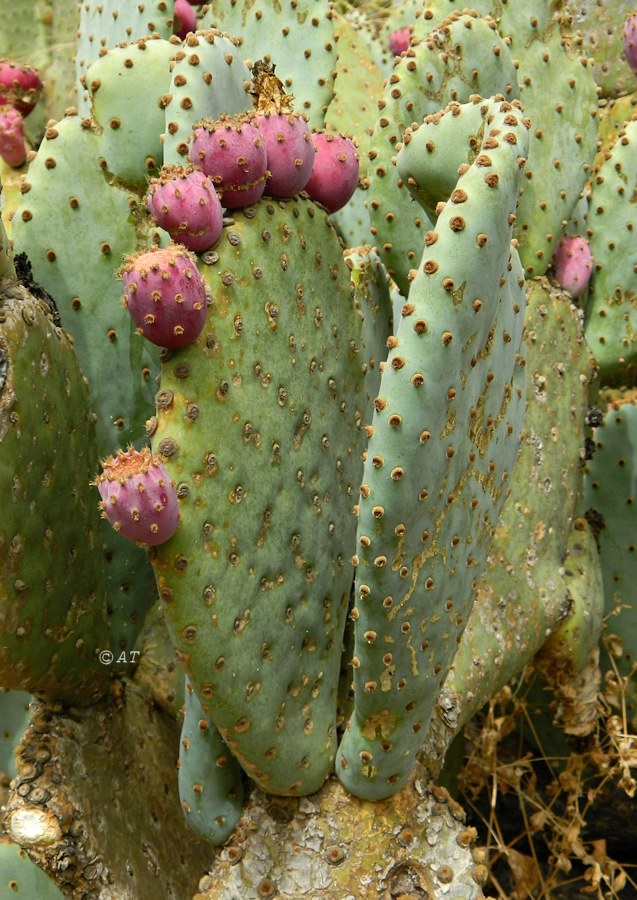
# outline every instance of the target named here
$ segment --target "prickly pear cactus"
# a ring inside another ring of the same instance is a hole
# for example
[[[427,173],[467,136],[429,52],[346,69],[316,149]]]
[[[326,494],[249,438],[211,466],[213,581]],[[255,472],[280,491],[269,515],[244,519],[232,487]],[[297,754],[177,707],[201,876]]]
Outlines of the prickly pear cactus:
[[[271,794],[306,794],[318,789],[332,769],[336,739],[336,697],[343,633],[352,576],[351,559],[356,524],[352,512],[360,474],[362,444],[363,370],[360,358],[360,323],[349,289],[349,276],[336,235],[323,212],[306,199],[268,201],[235,213],[215,250],[202,257],[200,269],[213,295],[206,326],[197,342],[164,357],[152,446],[164,460],[181,500],[181,524],[174,538],[154,550],[153,559],[160,592],[173,638],[203,707],[250,776]]]
[[[378,800],[391,795],[405,783],[433,711],[437,691],[443,683],[472,606],[476,580],[483,567],[517,452],[524,409],[524,380],[520,346],[525,304],[522,272],[515,247],[511,245],[513,216],[528,144],[527,125],[520,108],[501,99],[447,108],[431,127],[444,134],[444,119],[472,117],[477,107],[483,122],[483,140],[472,164],[466,163],[446,203],[440,203],[435,228],[425,234],[425,250],[392,339],[370,425],[358,516],[355,595],[354,710],[340,745],[336,771],[346,788],[363,799]],[[405,143],[405,171],[422,156]]]
[[[60,376],[73,355],[43,306],[45,345],[30,337],[0,360],[0,380],[37,370],[38,392],[21,382],[22,419],[7,417],[5,483],[11,502],[0,529],[34,525],[20,569],[0,581],[12,615],[36,575],[44,593],[77,592],[68,617],[84,611],[85,588],[101,584],[115,645],[130,649],[146,609],[161,595],[136,646],[145,658],[101,703],[67,717],[36,703],[32,729],[20,746],[6,829],[55,875],[65,893],[130,898],[187,894],[214,854],[201,896],[313,896],[318,886],[339,896],[405,893],[478,897],[486,871],[460,812],[439,789],[422,787],[440,769],[451,739],[477,708],[533,658],[554,683],[563,729],[580,737],[596,729],[602,579],[595,536],[615,541],[611,555],[600,541],[607,591],[624,604],[632,533],[628,519],[586,512],[582,500],[585,410],[593,368],[577,311],[544,280],[522,278],[547,272],[562,233],[590,236],[596,267],[586,311],[587,335],[605,379],[625,386],[633,377],[632,255],[620,232],[631,233],[631,98],[614,103],[604,126],[613,136],[593,164],[599,107],[586,45],[568,29],[569,6],[556,0],[515,2],[439,0],[336,12],[323,0],[215,3],[197,12],[205,30],[175,39],[173,0],[87,0],[79,5],[79,112],[48,126],[24,185],[13,234],[46,291],[54,296],[90,387],[81,407],[96,415],[97,447],[84,456],[91,428],[60,443],[60,424],[77,419],[79,373]],[[206,283],[207,318],[197,340],[158,355],[128,320],[116,274],[124,258],[168,241],[144,207],[148,176],[185,161],[195,121],[251,110],[257,59],[270,63],[314,128],[355,132],[365,158],[355,197],[332,217],[304,194],[282,202],[267,197],[218,221],[221,238],[196,261]],[[178,499],[177,531],[150,551],[156,584],[144,552],[94,528],[97,456],[149,442],[165,464]],[[25,621],[1,620],[0,657],[10,679],[55,700],[104,694],[104,666],[93,687],[87,613],[70,627],[77,668],[69,683],[55,666],[71,666],[71,638],[39,681],[14,679],[50,656],[52,603],[28,608]],[[631,456],[608,435],[609,419],[595,434],[604,469],[588,489],[610,503],[601,474],[632,498]],[[50,485],[77,504],[64,521],[88,523],[81,548],[46,501]],[[37,417],[38,467],[26,463],[23,423]],[[1,233],[0,275],[15,275]],[[53,380],[43,358],[53,347],[61,358]],[[126,828],[105,794],[127,804]],[[49,672],[61,686],[59,697],[41,687]],[[83,771],[101,772],[87,799]],[[182,699],[185,707],[178,778],[176,763]],[[103,617],[98,618],[92,649],[102,647]],[[400,48],[391,32],[409,25]],[[56,403],[41,399],[55,381]]]

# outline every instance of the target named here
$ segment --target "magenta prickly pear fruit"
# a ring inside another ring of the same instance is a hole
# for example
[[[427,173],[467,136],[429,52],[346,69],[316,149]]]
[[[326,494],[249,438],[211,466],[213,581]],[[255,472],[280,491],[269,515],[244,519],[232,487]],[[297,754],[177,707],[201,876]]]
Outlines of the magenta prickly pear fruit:
[[[389,46],[391,51],[394,55],[399,56],[408,49],[410,43],[411,33],[409,27],[404,27],[391,33],[389,37]]]
[[[303,190],[311,174],[315,153],[310,130],[305,118],[293,111],[292,103],[293,97],[285,93],[282,83],[274,74],[274,67],[258,61],[253,68],[253,81],[254,115],[252,120],[259,130],[266,146],[268,175],[265,188],[267,194],[274,197],[289,198]]]
[[[626,59],[630,67],[633,71],[637,72],[637,11],[628,15],[624,23],[623,36],[624,51]]]
[[[102,462],[103,471],[95,481],[102,499],[100,504],[104,517],[108,519],[114,528],[130,541],[152,546],[165,542],[175,533],[179,519],[179,509],[176,491],[161,461],[147,448],[138,451],[131,447],[126,451],[118,449],[117,453]]]
[[[7,59],[0,59],[0,106],[9,105],[19,111],[23,116],[27,116],[32,110],[37,102],[42,85],[37,70],[29,66],[25,66]]]
[[[191,166],[164,166],[157,177],[150,180],[146,201],[149,210],[159,226],[167,231],[173,240],[178,242],[195,252],[205,252],[220,238],[223,227],[223,210],[213,183],[203,172]]]
[[[231,117],[223,116],[218,120],[204,119],[194,125],[189,150],[189,160],[211,178],[219,192],[222,205],[227,208],[241,208],[256,202],[264,192],[267,172],[267,155],[264,141],[257,127],[244,116]]]
[[[172,244],[164,248],[155,248],[129,255],[119,273],[124,286],[124,303],[141,333],[154,344],[167,348],[177,348],[193,342],[201,332],[206,322],[207,299],[204,283],[196,264],[196,257],[181,246]]]
[[[587,286],[590,279],[594,263],[587,241],[583,236],[565,235],[560,238],[552,261],[556,279],[562,287],[576,297],[583,293]]]
[[[26,159],[27,149],[25,141],[23,116],[18,110],[11,106],[0,106],[0,157],[10,166],[17,168],[23,165]]]
[[[186,0],[175,0],[173,16],[173,32],[183,41],[187,34],[196,30],[197,26],[197,16],[192,4]]]
[[[309,127],[303,118],[294,114],[270,113],[256,115],[255,120],[266,145],[269,175],[266,181],[266,192],[273,197],[288,198],[304,189],[311,174],[314,161],[314,151]]]
[[[304,189],[311,199],[321,204],[330,212],[335,212],[343,207],[352,196],[358,184],[359,172],[358,155],[353,141],[349,138],[341,135],[323,132],[314,132],[311,137],[316,150],[312,174]]]

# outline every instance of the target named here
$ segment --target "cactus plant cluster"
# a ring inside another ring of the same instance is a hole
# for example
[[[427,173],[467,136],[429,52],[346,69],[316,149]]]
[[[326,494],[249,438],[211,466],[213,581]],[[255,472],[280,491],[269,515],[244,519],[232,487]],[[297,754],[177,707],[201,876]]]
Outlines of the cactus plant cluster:
[[[76,60],[76,104],[46,128],[11,208],[12,245],[2,229],[0,324],[0,477],[8,503],[0,515],[0,685],[37,696],[41,710],[98,705],[105,734],[112,703],[137,716],[131,734],[143,733],[140,697],[152,697],[181,736],[173,748],[178,819],[213,844],[249,848],[246,802],[276,795],[280,804],[342,787],[345,809],[406,809],[416,770],[438,777],[451,740],[483,702],[533,658],[555,687],[564,731],[576,734],[568,688],[584,676],[595,686],[604,596],[623,612],[635,546],[625,538],[634,489],[634,446],[621,437],[633,423],[636,358],[632,200],[635,182],[634,121],[622,121],[596,152],[600,111],[594,67],[566,9],[545,0],[521,4],[481,1],[470,11],[452,0],[390,5],[379,24],[364,8],[336,10],[322,0],[226,4],[82,2]],[[422,891],[433,892],[457,878],[468,896],[480,896],[483,877],[461,814],[453,809],[441,827],[447,868],[413,834],[406,844],[422,863]],[[30,853],[63,884],[56,840],[29,843]],[[585,419],[600,387],[616,390],[604,420]],[[343,861],[332,823],[325,857],[334,871]],[[15,110],[32,89],[15,78],[6,86]],[[115,697],[106,658],[135,698]],[[32,810],[25,791],[10,800],[10,817]],[[267,897],[267,875],[258,859],[249,877]],[[89,882],[87,861],[74,889]],[[227,896],[207,882],[208,897]],[[626,626],[627,658],[635,652]],[[594,725],[594,696],[585,711]]]

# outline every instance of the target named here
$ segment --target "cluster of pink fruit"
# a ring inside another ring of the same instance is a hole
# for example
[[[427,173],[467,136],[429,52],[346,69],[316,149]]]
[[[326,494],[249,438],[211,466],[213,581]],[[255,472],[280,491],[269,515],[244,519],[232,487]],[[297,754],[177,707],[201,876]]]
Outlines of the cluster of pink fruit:
[[[224,210],[238,209],[256,203],[264,194],[281,199],[290,198],[302,191],[333,213],[351,198],[358,183],[359,169],[355,145],[351,139],[337,134],[310,131],[305,118],[292,112],[291,103],[271,68],[258,63],[255,69],[255,109],[254,113],[197,122],[193,127],[187,166],[164,166],[158,177],[150,180],[146,203],[157,224],[169,233],[174,243],[165,248],[131,254],[120,271],[125,291],[125,303],[138,329],[149,341],[166,348],[178,348],[194,341],[205,325],[207,297],[194,255],[210,249],[222,235]]]
[[[22,166],[26,159],[27,151],[24,130],[24,119],[33,109],[38,99],[42,84],[35,68],[21,65],[6,59],[0,59],[0,156],[8,165],[16,168]]]
[[[215,121],[207,119],[195,124],[189,148],[189,166],[165,166],[157,178],[151,179],[147,200],[149,210],[156,220],[174,239],[195,252],[205,252],[219,239],[223,225],[223,208],[236,209],[254,204],[264,193],[277,198],[289,198],[303,190],[330,212],[335,212],[347,203],[357,186],[359,170],[356,150],[351,138],[324,132],[311,132],[305,118],[290,112],[271,112],[221,118]]]

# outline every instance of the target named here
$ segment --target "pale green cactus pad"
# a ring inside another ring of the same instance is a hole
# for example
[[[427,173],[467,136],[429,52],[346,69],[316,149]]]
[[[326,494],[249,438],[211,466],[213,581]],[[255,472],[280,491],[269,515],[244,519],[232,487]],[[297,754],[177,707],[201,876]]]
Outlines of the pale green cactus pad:
[[[164,110],[171,81],[170,62],[181,47],[181,42],[156,39],[139,40],[126,46],[112,49],[100,56],[87,70],[86,82],[91,102],[91,113],[100,130],[99,154],[107,171],[124,183],[145,189],[147,177],[157,174],[163,162],[163,146],[161,138],[164,130],[165,114]]]
[[[483,119],[482,142],[471,164],[466,162],[447,202],[439,206],[435,228],[425,235],[425,251],[390,344],[368,437],[357,534],[354,671],[355,707],[339,748],[336,771],[345,788],[368,801],[382,799],[402,788],[411,772],[435,703],[473,604],[476,581],[484,565],[517,452],[524,411],[524,375],[521,342],[525,302],[522,271],[515,247],[511,245],[513,216],[528,143],[527,125],[518,106],[500,99],[447,108],[441,117],[473,119],[476,107]]]
[[[80,20],[78,34],[76,61],[76,77],[80,88],[78,92],[78,109],[82,115],[88,115],[90,111],[90,101],[86,87],[86,76],[88,67],[106,50],[116,47],[121,42],[129,42],[155,35],[168,40],[171,36],[173,23],[172,12],[174,3],[168,3],[164,0],[147,0],[141,3],[136,0],[110,0],[106,3],[99,0],[82,0],[80,7]]]
[[[256,4],[250,0],[228,3],[223,0],[214,0],[201,22],[201,28],[214,27],[238,38],[240,56],[251,64],[263,60],[276,66],[276,74],[284,84],[286,92],[295,96],[295,111],[306,115],[312,127],[322,128],[325,110],[332,98],[333,86],[333,71],[336,65],[336,44],[330,4],[324,0],[261,0]]]

